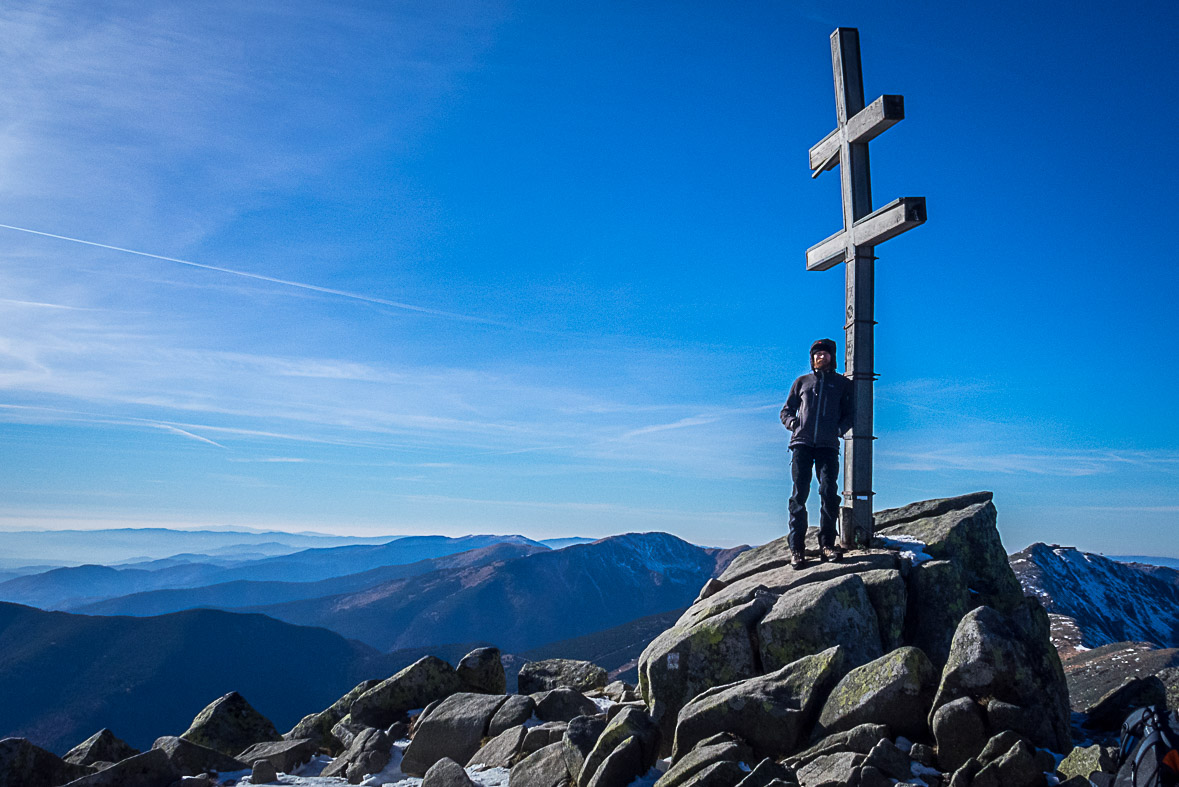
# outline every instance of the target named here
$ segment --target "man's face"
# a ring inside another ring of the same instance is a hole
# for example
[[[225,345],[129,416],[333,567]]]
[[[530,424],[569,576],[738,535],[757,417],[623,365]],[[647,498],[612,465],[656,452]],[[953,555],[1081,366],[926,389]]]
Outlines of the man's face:
[[[815,351],[812,355],[813,364],[813,368],[818,369],[822,369],[827,368],[831,361],[831,354],[825,350],[820,349]]]

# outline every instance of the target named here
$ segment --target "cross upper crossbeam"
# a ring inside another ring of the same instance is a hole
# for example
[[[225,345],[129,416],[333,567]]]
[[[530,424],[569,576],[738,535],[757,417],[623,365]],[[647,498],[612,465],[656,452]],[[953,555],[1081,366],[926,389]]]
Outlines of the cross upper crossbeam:
[[[809,156],[813,179],[820,174],[833,168],[840,163],[840,153],[844,134],[849,144],[867,143],[904,118],[904,100],[902,95],[882,95],[871,104],[858,112],[844,124],[838,127],[810,149]]]

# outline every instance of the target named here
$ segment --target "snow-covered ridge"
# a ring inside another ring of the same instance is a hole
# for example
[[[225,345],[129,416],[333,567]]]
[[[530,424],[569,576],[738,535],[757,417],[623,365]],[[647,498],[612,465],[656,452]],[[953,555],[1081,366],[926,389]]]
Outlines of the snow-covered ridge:
[[[1038,598],[1052,615],[1071,618],[1081,633],[1081,648],[1091,648],[1116,642],[1133,641],[1149,642],[1161,647],[1179,647],[1179,572],[1161,567],[1115,561],[1101,555],[1083,552],[1075,548],[1037,543],[1010,557],[1010,563],[1026,594]]]

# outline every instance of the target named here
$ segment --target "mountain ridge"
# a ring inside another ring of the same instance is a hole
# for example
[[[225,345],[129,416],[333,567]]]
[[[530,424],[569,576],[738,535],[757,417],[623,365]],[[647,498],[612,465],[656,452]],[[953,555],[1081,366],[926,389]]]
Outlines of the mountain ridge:
[[[408,536],[377,545],[350,545],[309,549],[221,567],[204,563],[187,563],[169,566],[152,571],[131,567],[117,568],[92,564],[54,569],[0,582],[0,600],[54,609],[76,608],[108,598],[156,590],[197,587],[240,580],[257,581],[317,581],[391,565],[401,565],[499,543],[533,544],[541,548],[548,548],[519,536],[470,535],[456,538],[441,536]]]
[[[1124,563],[1069,547],[1036,543],[1010,556],[1009,561],[1026,594],[1037,597],[1053,617],[1054,637],[1063,643],[1063,656],[1081,648],[1093,648],[1118,642],[1141,641],[1163,648],[1179,646],[1179,571],[1152,565]],[[1078,635],[1068,630],[1070,622],[1079,632],[1079,642],[1069,644]]]
[[[385,651],[442,642],[495,641],[506,651],[518,651],[626,623],[632,619],[687,606],[696,596],[700,587],[745,548],[705,549],[664,533],[622,535],[452,572],[436,572],[378,585],[356,593],[282,604],[243,608],[294,623],[324,626]]]
[[[438,570],[449,570],[544,551],[542,547],[510,544],[496,544],[446,556],[408,563],[380,567],[357,573],[310,582],[285,582],[241,580],[189,588],[173,588],[148,591],[107,599],[67,609],[81,614],[151,616],[195,608],[214,608],[230,610],[323,597],[361,590],[383,582],[416,576]]]

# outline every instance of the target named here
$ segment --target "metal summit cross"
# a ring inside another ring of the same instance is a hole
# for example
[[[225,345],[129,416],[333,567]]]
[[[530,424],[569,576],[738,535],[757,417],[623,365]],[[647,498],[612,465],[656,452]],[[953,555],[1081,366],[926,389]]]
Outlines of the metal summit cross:
[[[872,212],[868,142],[904,118],[903,95],[882,95],[865,108],[858,30],[854,28],[839,28],[830,37],[835,88],[837,128],[809,150],[812,178],[840,164],[844,229],[807,250],[807,270],[824,270],[846,262],[846,321],[845,326],[846,374],[853,382],[854,414],[850,437],[845,438],[844,501],[839,519],[842,546],[853,547],[858,531],[870,536],[872,532],[872,471],[874,352],[874,246],[925,222],[926,214],[924,197],[904,197]]]

